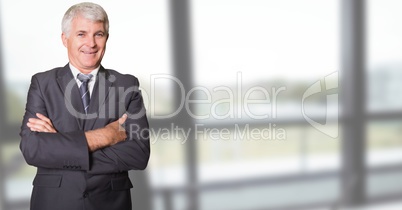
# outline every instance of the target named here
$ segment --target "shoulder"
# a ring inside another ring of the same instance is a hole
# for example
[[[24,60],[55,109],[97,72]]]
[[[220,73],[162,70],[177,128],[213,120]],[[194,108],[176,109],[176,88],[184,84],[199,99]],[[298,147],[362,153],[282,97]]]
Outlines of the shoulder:
[[[66,67],[58,67],[40,72],[37,73],[32,76],[32,80],[34,78],[41,81],[46,80],[53,79],[53,80],[57,78],[58,74],[59,76],[61,72],[68,71],[64,68]]]
[[[139,85],[139,82],[137,77],[131,74],[123,74],[115,70],[111,69],[105,69],[108,73],[111,78],[115,80],[116,83],[128,84],[133,85]]]

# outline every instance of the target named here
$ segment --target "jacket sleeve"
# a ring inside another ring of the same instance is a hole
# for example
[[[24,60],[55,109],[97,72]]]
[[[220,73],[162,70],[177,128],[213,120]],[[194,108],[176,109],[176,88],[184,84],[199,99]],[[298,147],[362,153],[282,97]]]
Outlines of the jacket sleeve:
[[[116,173],[131,170],[142,170],[146,168],[150,155],[149,130],[149,126],[141,93],[139,89],[139,83],[137,78],[134,78],[134,86],[129,87],[128,92],[130,93],[127,97],[118,99],[120,100],[124,100],[125,108],[125,113],[129,114],[124,126],[126,130],[127,139],[112,146],[101,149],[94,152],[90,153],[90,168],[87,173],[94,174]]]
[[[20,148],[25,159],[28,164],[33,166],[46,168],[61,169],[84,170],[89,169],[89,155],[87,143],[85,137],[84,131],[76,130],[78,131],[52,133],[36,132],[32,132],[27,126],[28,118],[36,118],[36,113],[40,113],[49,116],[43,93],[43,88],[41,85],[43,81],[40,82],[35,74],[32,78],[27,98],[27,102],[20,133],[21,139]]]

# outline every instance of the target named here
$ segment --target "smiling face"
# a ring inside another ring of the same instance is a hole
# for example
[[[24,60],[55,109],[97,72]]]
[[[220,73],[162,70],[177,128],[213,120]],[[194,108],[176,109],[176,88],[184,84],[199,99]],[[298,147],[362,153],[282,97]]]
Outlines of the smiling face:
[[[65,47],[67,48],[69,61],[71,64],[83,73],[88,74],[99,66],[105,52],[108,35],[105,29],[103,22],[95,22],[80,16],[77,16],[72,20],[71,25],[71,29],[69,34],[62,33],[62,40]]]

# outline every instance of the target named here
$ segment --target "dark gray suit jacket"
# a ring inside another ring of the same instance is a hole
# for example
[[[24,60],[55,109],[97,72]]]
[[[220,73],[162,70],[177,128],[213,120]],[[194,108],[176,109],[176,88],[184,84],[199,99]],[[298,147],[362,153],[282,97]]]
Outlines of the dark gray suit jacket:
[[[150,154],[149,135],[149,128],[142,97],[140,92],[138,79],[131,75],[124,75],[112,70],[104,69],[101,65],[92,94],[88,115],[84,115],[84,109],[81,101],[77,84],[68,65],[37,74],[32,77],[28,94],[25,114],[22,122],[20,148],[27,163],[37,168],[31,200],[31,210],[131,210],[130,189],[132,185],[127,172],[131,170],[142,170],[146,168]],[[93,152],[89,152],[84,132],[103,127],[121,117],[124,113],[130,114],[125,124],[127,140],[106,148]],[[52,122],[58,133],[31,132],[26,124],[29,118],[36,118],[36,113],[45,114]]]

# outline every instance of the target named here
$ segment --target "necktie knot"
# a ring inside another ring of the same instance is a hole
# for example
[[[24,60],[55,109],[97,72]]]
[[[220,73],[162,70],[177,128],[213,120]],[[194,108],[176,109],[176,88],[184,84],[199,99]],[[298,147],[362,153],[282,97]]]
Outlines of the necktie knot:
[[[94,75],[90,74],[85,74],[79,73],[77,76],[78,80],[79,80],[83,83],[87,83],[92,77]]]

